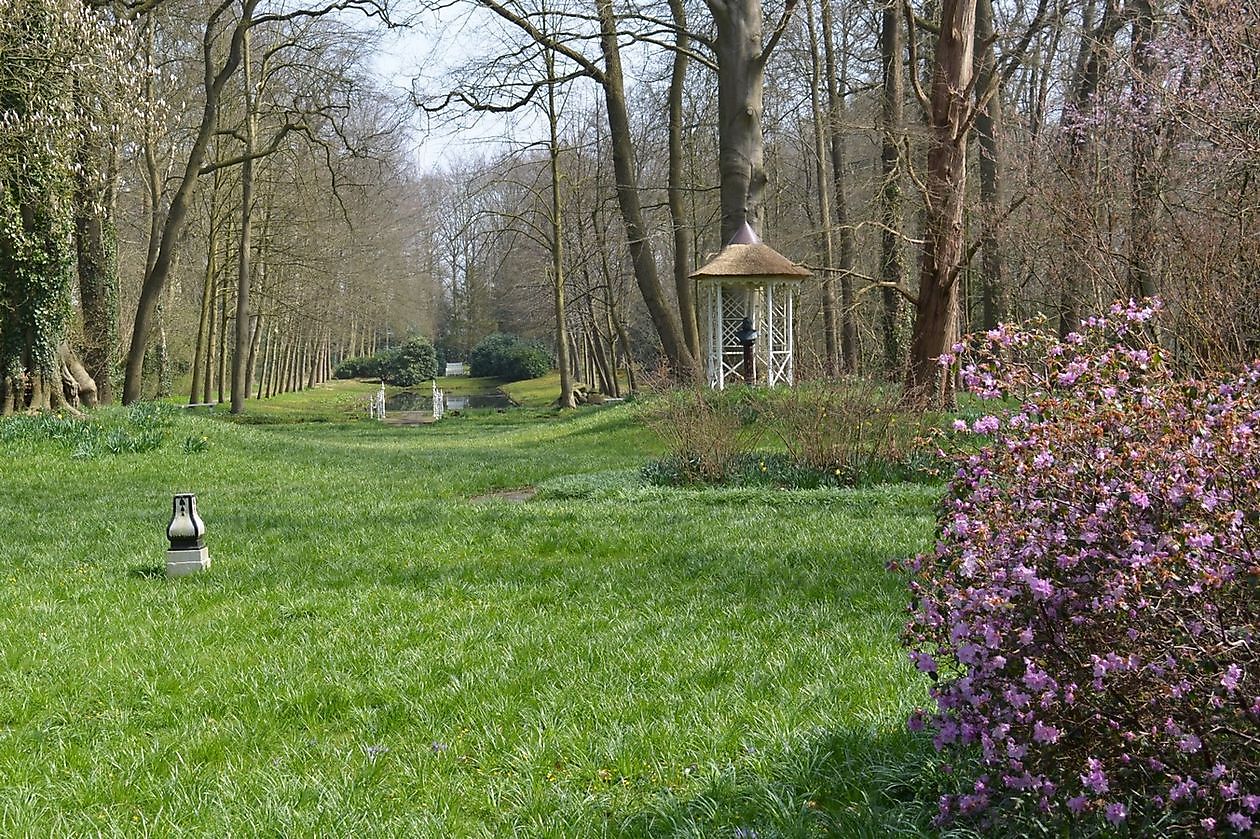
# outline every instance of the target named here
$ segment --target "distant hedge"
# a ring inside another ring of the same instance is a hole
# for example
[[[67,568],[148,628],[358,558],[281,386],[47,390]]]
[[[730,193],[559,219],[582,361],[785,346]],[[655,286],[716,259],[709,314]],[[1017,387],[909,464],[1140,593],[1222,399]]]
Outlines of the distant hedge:
[[[334,376],[339,379],[360,378],[380,378],[388,384],[406,387],[413,386],[434,378],[438,373],[436,353],[428,339],[421,336],[410,340],[400,348],[382,351],[371,357],[359,357],[347,359],[340,364],[334,372]]]
[[[475,377],[495,377],[510,381],[536,378],[545,375],[552,367],[550,354],[538,345],[513,335],[497,333],[487,337],[477,344],[469,354],[469,374]]]

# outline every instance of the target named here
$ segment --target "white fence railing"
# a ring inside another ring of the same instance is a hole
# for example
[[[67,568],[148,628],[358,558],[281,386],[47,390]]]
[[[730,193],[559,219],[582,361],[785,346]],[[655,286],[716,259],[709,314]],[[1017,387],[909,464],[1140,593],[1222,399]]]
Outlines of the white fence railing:
[[[370,418],[383,421],[385,418],[385,387],[383,381],[379,390],[372,398],[369,404],[369,414]]]
[[[435,422],[442,419],[445,406],[445,396],[444,391],[437,386],[436,380],[433,380],[432,391],[433,416]]]

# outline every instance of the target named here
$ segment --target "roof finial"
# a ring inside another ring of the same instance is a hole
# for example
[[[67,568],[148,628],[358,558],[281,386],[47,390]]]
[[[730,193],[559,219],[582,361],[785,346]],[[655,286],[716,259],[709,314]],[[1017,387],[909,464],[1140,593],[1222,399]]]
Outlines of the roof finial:
[[[760,244],[761,241],[751,226],[745,221],[735,233],[727,244],[730,245],[741,244],[745,245]]]

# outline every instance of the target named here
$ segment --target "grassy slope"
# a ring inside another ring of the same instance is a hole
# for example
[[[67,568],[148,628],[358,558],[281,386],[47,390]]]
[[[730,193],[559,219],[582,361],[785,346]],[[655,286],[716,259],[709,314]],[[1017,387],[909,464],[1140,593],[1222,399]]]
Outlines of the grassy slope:
[[[553,371],[545,376],[533,379],[508,383],[501,385],[501,390],[509,395],[517,404],[528,407],[542,408],[553,405],[556,401],[560,392],[560,377],[558,371]]]
[[[186,456],[172,443],[155,452],[77,462],[49,444],[0,450],[0,659],[0,835],[48,835],[629,836],[727,836],[746,825],[767,836],[916,834],[926,815],[888,792],[923,755],[903,734],[905,712],[925,698],[896,643],[903,592],[883,564],[925,545],[931,534],[931,489],[898,487],[849,492],[686,491],[634,487],[633,469],[653,453],[653,443],[621,407],[566,416],[512,412],[417,429],[389,429],[370,424],[246,427],[197,416],[180,417],[176,433],[208,436],[209,451]],[[171,492],[197,491],[215,564],[208,575],[173,582],[151,573],[161,562]],[[544,493],[527,504],[470,503],[471,495],[543,482]]]

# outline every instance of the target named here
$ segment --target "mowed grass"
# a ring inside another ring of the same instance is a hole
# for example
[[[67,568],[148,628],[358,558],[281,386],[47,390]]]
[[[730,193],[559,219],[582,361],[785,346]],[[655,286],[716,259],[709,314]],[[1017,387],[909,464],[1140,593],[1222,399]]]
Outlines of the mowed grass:
[[[905,730],[905,715],[927,695],[897,643],[906,594],[884,563],[930,544],[935,491],[915,485],[841,491],[670,490],[639,485],[636,468],[658,452],[655,440],[618,406],[567,414],[511,411],[416,428],[385,428],[370,422],[249,427],[195,414],[177,417],[173,438],[207,437],[209,450],[187,455],[175,441],[153,452],[75,460],[54,443],[0,443],[0,836],[41,836],[720,837],[921,835],[935,807],[915,799],[928,754]],[[197,492],[214,565],[205,575],[170,581],[160,574],[171,493]],[[527,485],[541,492],[526,504],[473,497]]]

